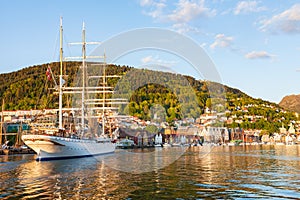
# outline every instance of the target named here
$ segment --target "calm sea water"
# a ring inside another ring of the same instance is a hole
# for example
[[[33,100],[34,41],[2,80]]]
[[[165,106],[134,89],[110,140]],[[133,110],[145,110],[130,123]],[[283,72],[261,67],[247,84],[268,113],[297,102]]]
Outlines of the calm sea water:
[[[200,156],[201,152],[199,147],[188,148],[178,159],[164,167],[142,173],[127,172],[113,169],[112,161],[107,162],[104,158],[88,158],[43,162],[36,162],[33,155],[0,156],[0,199],[26,199],[30,198],[45,199],[197,199],[210,198],[233,199],[254,198],[269,199],[300,199],[300,146],[267,146],[224,146],[215,147],[209,154]],[[118,151],[112,156],[121,158],[123,151]],[[159,159],[162,159],[164,152],[160,150],[152,150],[161,152]],[[130,163],[123,161],[127,166]],[[142,154],[146,152],[137,152]]]

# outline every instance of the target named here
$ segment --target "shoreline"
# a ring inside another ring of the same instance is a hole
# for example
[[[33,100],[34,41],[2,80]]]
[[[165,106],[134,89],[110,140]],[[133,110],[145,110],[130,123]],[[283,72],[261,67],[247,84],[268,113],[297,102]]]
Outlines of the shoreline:
[[[34,154],[36,153],[32,150],[28,148],[29,149],[0,149],[0,155],[16,155],[21,154],[19,155],[26,154]]]

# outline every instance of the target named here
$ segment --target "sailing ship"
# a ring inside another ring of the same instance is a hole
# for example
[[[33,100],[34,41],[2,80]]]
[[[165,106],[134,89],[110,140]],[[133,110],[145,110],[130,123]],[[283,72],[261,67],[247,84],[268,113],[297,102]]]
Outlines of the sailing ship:
[[[73,87],[64,86],[63,73],[63,60],[67,58],[63,58],[63,38],[62,17],[60,20],[60,67],[59,84],[57,88],[59,96],[59,105],[58,118],[59,124],[58,128],[59,132],[54,133],[38,134],[28,133],[22,135],[22,139],[27,146],[34,150],[37,154],[36,160],[40,161],[45,160],[62,159],[83,157],[100,155],[102,154],[113,153],[115,150],[115,145],[113,142],[113,137],[117,137],[111,134],[107,134],[105,130],[105,124],[108,120],[106,118],[106,110],[112,110],[106,105],[109,105],[109,99],[105,97],[108,89],[107,82],[107,75],[105,74],[105,53],[102,57],[104,61],[100,63],[103,68],[103,74],[100,76],[94,76],[93,78],[97,77],[102,80],[102,86],[89,87],[87,79],[91,78],[87,74],[87,64],[86,60],[88,57],[86,54],[86,45],[88,44],[85,40],[85,26],[83,22],[82,35],[82,42],[78,43],[82,46],[82,56],[79,57],[82,62],[81,73],[82,73],[79,86]],[[79,106],[76,108],[70,108],[72,112],[76,111],[77,113],[78,120],[81,121],[80,126],[75,132],[79,134],[67,134],[64,132],[63,121],[63,111],[66,111],[68,108],[63,108],[63,94],[72,94],[81,95]],[[97,121],[98,127],[102,126],[102,131],[100,134],[92,133],[87,134],[89,127],[90,118],[94,120],[101,118],[101,123]],[[95,98],[95,94],[101,94],[103,99]],[[94,94],[93,98],[89,98],[90,94]],[[112,100],[116,105],[116,100],[110,99]],[[92,105],[95,107],[87,107]],[[100,116],[99,115],[99,111],[101,111]]]

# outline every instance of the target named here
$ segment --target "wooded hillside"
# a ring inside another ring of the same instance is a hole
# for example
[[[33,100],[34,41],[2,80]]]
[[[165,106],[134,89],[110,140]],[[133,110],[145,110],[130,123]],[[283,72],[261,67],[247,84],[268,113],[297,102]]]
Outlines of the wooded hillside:
[[[108,81],[108,85],[115,87],[116,93],[121,92],[121,97],[126,97],[129,101],[128,107],[123,106],[123,111],[131,115],[147,120],[151,118],[151,110],[155,106],[160,105],[164,110],[166,114],[166,121],[171,122],[175,119],[189,117],[198,118],[207,108],[221,112],[225,112],[228,119],[233,119],[233,123],[226,125],[231,127],[252,128],[259,128],[274,131],[278,130],[282,123],[288,124],[290,120],[297,120],[293,113],[284,111],[279,105],[260,99],[255,99],[237,89],[232,88],[216,83],[198,80],[192,77],[164,72],[153,71],[144,69],[137,69],[126,66],[118,66],[109,64],[105,72],[109,75],[119,75],[125,77],[125,79],[113,79]],[[54,93],[55,84],[53,80],[48,80],[46,74],[47,68],[50,66],[54,74],[58,75],[59,69],[59,62],[28,67],[12,73],[0,74],[0,96],[5,102],[4,110],[23,110],[53,108],[58,108],[58,95]],[[69,75],[64,77],[68,86],[73,86],[75,78],[80,67],[81,63],[77,62],[64,62],[64,73]],[[64,95],[64,106],[72,106],[72,95]],[[261,117],[254,120],[252,116]],[[55,79],[58,84],[58,76],[55,76]]]

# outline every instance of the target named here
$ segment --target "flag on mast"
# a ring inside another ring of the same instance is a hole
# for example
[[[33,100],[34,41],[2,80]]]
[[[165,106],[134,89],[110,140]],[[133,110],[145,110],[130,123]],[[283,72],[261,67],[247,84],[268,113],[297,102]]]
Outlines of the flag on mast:
[[[48,80],[51,81],[52,79],[51,70],[50,65],[47,69],[46,74]]]

